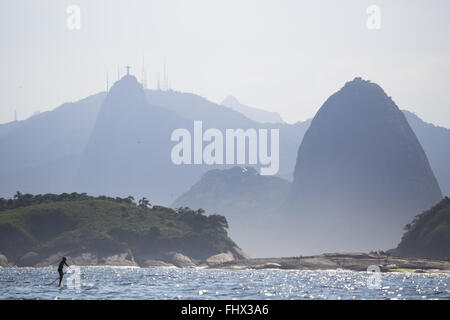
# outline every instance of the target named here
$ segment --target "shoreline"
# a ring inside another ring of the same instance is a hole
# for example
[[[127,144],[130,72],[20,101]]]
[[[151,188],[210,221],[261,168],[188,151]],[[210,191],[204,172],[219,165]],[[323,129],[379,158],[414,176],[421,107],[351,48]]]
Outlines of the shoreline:
[[[268,258],[255,258],[241,259],[218,263],[200,263],[196,265],[180,267],[175,265],[159,265],[149,266],[110,264],[72,264],[81,267],[116,268],[150,268],[154,267],[171,268],[221,269],[230,270],[247,270],[251,269],[258,270],[270,269],[289,270],[308,270],[310,271],[323,270],[361,271],[366,272],[369,267],[377,269],[381,272],[400,272],[423,273],[443,273],[450,274],[450,261],[420,258],[413,258],[395,257],[382,254],[352,253],[326,253],[318,255],[294,257]],[[35,267],[31,266],[27,268],[41,268],[56,267],[53,265]],[[9,266],[3,266],[3,268],[25,268],[27,267]]]
[[[326,253],[318,255],[299,257],[267,258],[257,258],[228,262],[213,266],[210,268],[216,268],[235,269],[239,268],[250,269],[273,269],[296,270],[337,270],[366,271],[374,266],[379,268],[380,272],[404,272],[427,273],[437,272],[444,273],[450,273],[450,261],[419,258],[411,258],[397,257],[385,255],[361,253]]]

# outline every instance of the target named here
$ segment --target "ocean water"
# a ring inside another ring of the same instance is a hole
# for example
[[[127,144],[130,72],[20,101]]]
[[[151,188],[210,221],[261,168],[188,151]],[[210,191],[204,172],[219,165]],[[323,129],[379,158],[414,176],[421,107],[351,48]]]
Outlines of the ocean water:
[[[407,273],[375,273],[344,271],[253,270],[234,270],[159,268],[90,267],[89,267],[73,268],[65,275],[64,287],[57,287],[58,274],[55,268],[0,268],[0,299],[450,299],[450,274],[438,273],[429,274]]]

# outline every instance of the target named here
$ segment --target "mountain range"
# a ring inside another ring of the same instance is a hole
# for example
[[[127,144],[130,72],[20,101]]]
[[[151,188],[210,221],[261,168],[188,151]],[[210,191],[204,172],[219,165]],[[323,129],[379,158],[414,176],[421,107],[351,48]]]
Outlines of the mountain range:
[[[439,168],[441,180],[448,168],[444,165],[438,166],[446,152],[445,143],[450,144],[450,136],[446,129],[427,124],[409,112],[400,110],[378,85],[356,78],[329,99],[317,114],[306,134],[298,155],[297,164],[300,168],[294,181],[288,203],[283,205],[287,195],[277,190],[288,188],[288,181],[281,187],[273,187],[270,182],[259,177],[259,189],[254,189],[252,181],[256,181],[255,173],[243,172],[243,168],[215,171],[204,175],[197,183],[174,202],[173,206],[201,207],[214,212],[221,212],[229,219],[233,236],[247,252],[253,255],[288,255],[294,252],[305,254],[339,250],[375,250],[393,247],[399,240],[403,226],[410,222],[415,215],[437,203],[443,197],[432,169]],[[419,142],[424,143],[424,147],[432,156],[430,164]],[[433,137],[440,137],[433,145]],[[242,192],[242,190],[256,190],[253,192]],[[418,139],[412,130],[418,131]]]
[[[327,214],[358,200],[358,212],[371,208],[382,210],[389,227],[370,235],[375,237],[358,243],[360,248],[379,248],[394,242],[394,230],[398,230],[401,224],[439,200],[443,194],[450,194],[450,170],[448,165],[450,158],[450,130],[429,124],[407,111],[400,112],[394,102],[377,85],[356,78],[341,89],[350,96],[341,101],[335,101],[342,93],[335,94],[324,104],[314,119],[294,124],[279,122],[278,115],[263,111],[254,113],[245,108],[234,98],[227,98],[221,106],[195,94],[172,91],[145,90],[135,77],[128,75],[117,82],[107,93],[102,92],[73,103],[66,103],[52,111],[44,112],[25,120],[0,125],[0,196],[9,197],[19,190],[26,193],[88,192],[93,195],[127,196],[132,193],[138,197],[146,196],[154,203],[167,205],[199,207],[228,216],[231,226],[230,233],[244,249],[253,255],[262,246],[271,255],[289,254],[303,248],[326,248],[321,245],[323,234],[332,235],[331,230],[325,230],[300,245],[293,235],[312,230],[304,221],[304,208],[313,205],[311,201],[332,203],[342,199],[337,207],[326,207]],[[202,120],[204,128],[280,129],[280,169],[277,177],[263,177],[256,173],[259,167],[235,168],[231,165],[209,165],[174,166],[170,160],[170,133],[177,128],[192,128],[193,120]],[[410,208],[399,208],[397,217],[390,215],[394,203],[403,203]],[[349,241],[331,241],[337,248],[352,248]],[[253,223],[263,230],[259,235],[252,233],[247,223]],[[334,221],[342,228],[350,227],[343,219]],[[365,234],[360,224],[354,224],[356,233]],[[285,192],[290,186],[295,168],[294,183],[290,192]],[[317,157],[318,148],[322,148],[324,153]],[[253,237],[247,244],[240,240]],[[353,194],[364,189],[365,195]],[[280,211],[277,206],[293,209]],[[376,165],[386,160],[384,168]],[[363,219],[362,223],[371,223],[371,219]],[[358,177],[367,177],[361,182],[356,181]],[[387,160],[383,159],[383,155],[393,155]],[[355,169],[352,176],[349,167]],[[267,239],[263,245],[259,239]],[[289,202],[284,201],[290,193]]]
[[[145,195],[158,203],[167,201],[171,194],[176,194],[182,191],[186,183],[195,179],[200,173],[198,167],[184,167],[173,164],[170,158],[171,150],[170,136],[173,130],[192,126],[190,122],[172,111],[166,108],[149,103],[142,86],[134,76],[127,75],[113,85],[102,104],[97,116],[95,125],[80,160],[79,167],[73,179],[74,190],[82,190],[90,194],[102,194],[120,196],[125,196],[133,194]]]
[[[106,93],[99,93],[73,103],[66,103],[51,111],[41,113],[25,120],[0,125],[0,148],[2,152],[0,162],[0,196],[12,196],[18,190],[36,193],[43,192],[73,192],[72,180],[95,125],[97,114],[106,96]]]
[[[279,114],[275,112],[271,112],[267,111],[241,104],[234,96],[228,96],[222,101],[221,105],[225,106],[233,110],[243,114],[247,117],[261,123],[282,123],[284,122]]]
[[[265,128],[276,128],[280,130],[280,176],[290,179],[295,163],[295,153],[299,143],[298,137],[302,137],[308,126],[308,122],[299,122],[293,125],[285,124],[262,124],[226,107],[215,104],[197,95],[172,91],[144,90],[133,76],[125,76],[106,93],[100,93],[73,103],[67,103],[51,111],[42,113],[25,120],[0,125],[0,148],[4,150],[0,165],[0,196],[10,196],[18,190],[29,193],[89,192],[94,195],[106,194],[148,196],[156,203],[168,204],[189,187],[205,172],[218,166],[201,165],[197,166],[173,166],[170,160],[170,132],[176,128],[192,129],[194,120],[202,120],[204,129],[215,128],[224,131],[228,128],[256,129]]]

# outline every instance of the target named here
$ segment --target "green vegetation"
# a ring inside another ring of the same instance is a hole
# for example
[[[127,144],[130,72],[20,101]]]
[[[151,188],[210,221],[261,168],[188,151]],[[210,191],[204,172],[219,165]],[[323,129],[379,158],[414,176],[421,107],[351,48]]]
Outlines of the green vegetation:
[[[408,257],[439,258],[450,258],[450,199],[446,197],[441,201],[430,209],[416,216],[412,222],[405,226],[405,232],[400,243],[397,248],[392,251],[395,254]]]
[[[95,197],[77,193],[56,195],[52,194],[39,195],[23,194],[18,192],[13,199],[0,199],[0,252],[6,255],[10,260],[15,261],[28,252],[33,251],[44,257],[60,252],[69,253],[74,255],[86,252],[94,253],[98,256],[103,256],[130,251],[137,260],[141,257],[149,257],[156,258],[170,251],[175,251],[197,259],[203,259],[218,253],[225,252],[236,245],[227,235],[226,229],[228,225],[225,217],[218,215],[205,215],[202,209],[195,211],[186,207],[175,210],[160,206],[151,206],[148,200],[144,198],[136,204],[132,196],[125,198],[114,198],[103,196]]]

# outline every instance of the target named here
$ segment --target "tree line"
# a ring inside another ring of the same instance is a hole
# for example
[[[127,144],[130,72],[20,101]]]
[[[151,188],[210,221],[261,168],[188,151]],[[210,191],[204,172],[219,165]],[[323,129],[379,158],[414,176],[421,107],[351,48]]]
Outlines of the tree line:
[[[130,205],[134,205],[140,208],[147,209],[152,208],[151,204],[145,196],[136,203],[134,197],[130,195],[130,196],[124,198],[118,197],[111,197],[102,195],[96,197],[87,195],[87,193],[79,193],[75,192],[71,193],[51,194],[53,193],[35,195],[28,193],[23,194],[18,190],[11,199],[0,198],[0,211],[3,211],[37,204],[64,201],[104,200],[119,203],[124,203]],[[194,210],[188,207],[181,207],[174,210],[174,212],[178,218],[186,224],[191,226],[194,230],[199,231],[206,225],[208,225],[214,228],[228,229],[228,222],[224,216],[217,214],[205,215],[205,210],[202,209]],[[153,208],[156,209],[161,208],[160,206],[154,206]]]

